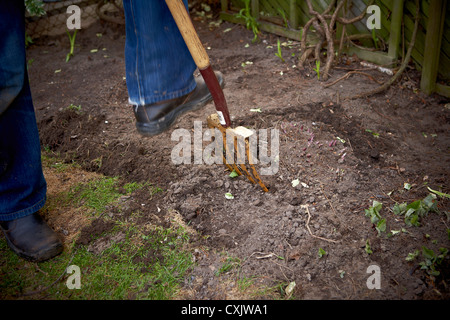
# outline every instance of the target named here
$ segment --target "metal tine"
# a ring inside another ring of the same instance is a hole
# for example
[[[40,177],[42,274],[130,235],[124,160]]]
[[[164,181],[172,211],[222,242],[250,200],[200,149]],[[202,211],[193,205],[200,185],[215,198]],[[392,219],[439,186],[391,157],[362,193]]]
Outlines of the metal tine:
[[[247,157],[249,160],[249,165],[253,173],[254,178],[256,179],[258,183],[262,188],[265,192],[268,192],[268,189],[264,184],[258,174],[256,169],[250,156],[250,145],[248,139],[249,138],[245,139],[245,145]]]
[[[234,170],[239,176],[243,174],[242,173],[236,163],[234,155],[235,154],[231,155],[229,149],[227,145],[226,134],[225,130],[221,130],[222,134],[222,136],[225,148],[224,148],[226,153],[226,157],[224,156],[225,157],[224,162],[228,167],[232,172]],[[231,158],[233,159],[233,163],[231,164],[228,163],[227,159],[229,159]]]
[[[247,178],[254,184],[256,184],[250,173],[247,169],[245,163],[245,159],[243,159],[241,154],[240,153],[238,143],[238,138],[239,137],[235,136],[233,138],[234,147],[236,154],[235,162],[239,165],[240,168],[244,171]],[[244,156],[246,154],[245,150],[244,152]]]
[[[226,156],[227,148],[223,148],[223,143],[221,144],[219,143],[219,139],[216,138],[216,145],[217,149],[222,149],[222,161],[228,168],[232,173],[233,169],[238,175],[242,175],[239,170],[235,170],[235,168],[229,164],[228,163],[226,159]],[[224,136],[222,132],[221,131],[222,135],[222,140],[223,142]],[[215,129],[211,129],[209,130],[214,130],[218,128],[213,128]]]

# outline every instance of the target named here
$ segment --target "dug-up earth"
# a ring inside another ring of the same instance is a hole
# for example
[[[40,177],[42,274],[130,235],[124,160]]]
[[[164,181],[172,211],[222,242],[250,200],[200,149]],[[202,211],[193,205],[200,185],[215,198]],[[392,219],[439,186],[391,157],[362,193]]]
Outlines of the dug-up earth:
[[[28,50],[30,80],[42,145],[68,161],[74,161],[90,172],[122,177],[128,181],[149,182],[164,190],[151,198],[137,194],[128,199],[128,209],[118,214],[126,215],[138,209],[143,213],[142,223],[170,224],[169,213],[175,211],[199,234],[190,241],[211,247],[208,252],[195,250],[197,265],[184,284],[185,299],[226,299],[235,298],[216,275],[226,256],[240,260],[240,275],[256,279],[266,285],[296,283],[291,299],[449,299],[449,256],[432,261],[426,270],[419,263],[428,261],[422,252],[424,247],[439,255],[439,248],[449,248],[449,199],[438,195],[434,201],[438,210],[420,218],[420,226],[408,226],[402,216],[392,213],[395,203],[411,203],[425,198],[430,192],[428,188],[449,194],[450,109],[448,99],[437,95],[427,96],[418,90],[420,76],[412,64],[406,71],[401,80],[383,93],[364,99],[346,100],[341,97],[372,89],[390,77],[376,70],[364,70],[372,77],[356,74],[329,87],[324,87],[350,70],[364,68],[356,57],[345,57],[332,71],[328,82],[318,81],[312,61],[303,68],[298,67],[299,43],[269,34],[261,34],[259,43],[252,43],[253,34],[242,26],[224,22],[218,25],[209,24],[217,20],[199,18],[194,21],[202,41],[207,49],[214,69],[223,72],[226,82],[225,93],[234,126],[241,125],[253,129],[279,130],[279,154],[271,162],[278,170],[261,178],[269,187],[269,193],[242,177],[231,178],[224,165],[174,164],[171,159],[172,150],[180,142],[170,139],[175,129],[184,128],[194,136],[194,121],[201,121],[206,132],[206,117],[215,111],[211,102],[203,110],[185,115],[168,131],[155,137],[143,138],[136,133],[133,111],[129,105],[125,79],[124,52],[125,31],[122,25],[100,22],[78,32],[74,56],[66,63],[69,41],[66,36],[39,38]],[[379,233],[365,212],[376,201],[382,203],[381,218],[386,219],[386,230]],[[285,63],[275,55],[279,38]],[[65,221],[50,219],[49,223],[56,229]],[[76,225],[77,220],[71,216],[71,230],[78,231]],[[48,183],[64,185],[64,179],[54,179]],[[418,256],[410,262],[405,259],[417,250]],[[431,264],[440,274],[431,275]],[[231,193],[235,198],[227,199],[225,193]]]

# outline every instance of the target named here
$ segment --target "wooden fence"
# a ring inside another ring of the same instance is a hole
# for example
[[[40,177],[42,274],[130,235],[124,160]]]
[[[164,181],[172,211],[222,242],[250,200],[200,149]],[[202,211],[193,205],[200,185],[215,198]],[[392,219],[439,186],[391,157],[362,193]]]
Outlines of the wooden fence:
[[[412,54],[412,59],[422,74],[421,83],[421,90],[428,94],[435,92],[450,98],[450,4],[447,5],[446,0],[420,0],[420,24]],[[374,4],[380,8],[381,29],[375,29],[374,39],[382,39],[387,45],[385,50],[373,51],[354,46],[348,46],[346,50],[348,54],[356,54],[362,59],[382,65],[389,65],[396,64],[405,54],[413,33],[416,8],[415,1],[409,0],[375,0]],[[306,1],[302,0],[248,0],[252,16],[258,21],[261,30],[296,40],[301,40],[302,27],[311,17]],[[237,23],[244,23],[243,18],[237,18],[236,14],[245,6],[245,0],[221,0],[222,9],[221,19]],[[347,0],[345,11],[347,17],[355,17],[367,8],[368,0]],[[366,22],[368,14],[364,19],[346,27],[346,34],[367,34],[372,35],[372,31],[367,29]],[[316,11],[321,12],[327,8],[331,0],[311,0],[313,7]],[[364,47],[374,47],[374,41],[370,40],[361,41]],[[337,23],[336,33],[341,32],[342,26]]]

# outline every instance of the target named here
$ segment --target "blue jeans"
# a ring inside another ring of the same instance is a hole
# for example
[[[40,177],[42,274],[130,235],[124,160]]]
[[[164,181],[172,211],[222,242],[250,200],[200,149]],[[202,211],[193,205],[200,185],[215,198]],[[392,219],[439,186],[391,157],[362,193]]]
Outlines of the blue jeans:
[[[46,183],[42,169],[39,137],[26,68],[24,36],[25,32],[24,19],[24,0],[0,0],[0,221],[9,221],[34,213],[44,206],[46,198]],[[125,52],[126,78],[130,105],[145,105],[168,99],[177,98],[194,90],[196,85],[193,73],[196,67],[190,54],[165,2],[161,0],[123,0],[126,22],[126,37]],[[186,7],[188,0],[184,0]]]
[[[161,0],[123,0],[126,23],[126,35],[125,52],[126,78],[130,105],[145,105],[169,99],[177,98],[194,90],[196,85],[193,73],[197,68],[165,2]],[[186,7],[188,2],[184,0]]]
[[[45,204],[46,194],[46,183],[42,170],[40,144],[38,132],[26,68],[25,46],[24,37],[25,33],[24,16],[24,1],[0,1],[0,221],[7,221],[17,219],[36,212]]]

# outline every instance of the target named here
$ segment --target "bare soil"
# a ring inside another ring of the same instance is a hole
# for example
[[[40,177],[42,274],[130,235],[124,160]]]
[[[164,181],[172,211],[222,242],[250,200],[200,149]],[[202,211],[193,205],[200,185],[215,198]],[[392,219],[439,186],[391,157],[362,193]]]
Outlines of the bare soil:
[[[339,97],[369,90],[378,85],[374,80],[385,81],[388,75],[370,69],[371,78],[356,74],[328,88],[316,76],[311,64],[304,68],[292,67],[298,63],[299,43],[292,43],[292,48],[281,47],[286,63],[275,57],[277,39],[284,43],[288,40],[269,34],[262,34],[260,42],[252,44],[253,34],[242,26],[225,22],[211,30],[207,21],[196,20],[195,25],[212,61],[213,69],[223,72],[226,82],[225,93],[234,125],[243,125],[255,129],[278,129],[280,133],[279,170],[275,175],[261,177],[270,186],[267,194],[243,177],[231,179],[223,165],[174,165],[171,160],[172,149],[179,141],[171,141],[171,133],[178,128],[193,130],[195,121],[202,121],[206,131],[206,117],[215,112],[213,103],[199,112],[186,114],[169,131],[152,138],[141,137],[136,131],[125,80],[124,53],[125,32],[123,26],[100,22],[78,32],[74,57],[66,64],[69,41],[67,36],[40,38],[28,50],[30,80],[42,145],[59,154],[67,161],[76,161],[85,170],[112,176],[120,176],[126,181],[149,181],[164,190],[151,198],[138,192],[129,199],[123,216],[140,209],[144,214],[142,223],[168,224],[170,210],[177,210],[189,225],[205,237],[193,237],[191,242],[209,246],[212,250],[197,254],[198,264],[186,282],[186,299],[232,299],[231,291],[221,286],[215,273],[223,263],[222,251],[241,260],[241,276],[256,276],[266,285],[296,281],[293,299],[449,299],[449,257],[438,268],[440,275],[434,279],[417,264],[424,259],[420,256],[412,263],[405,260],[408,254],[425,246],[437,252],[440,247],[449,248],[448,227],[449,199],[437,197],[440,213],[431,213],[422,219],[420,228],[406,226],[402,217],[395,216],[390,209],[397,202],[411,202],[423,198],[429,193],[426,186],[449,193],[450,101],[438,95],[425,96],[418,90],[420,74],[411,66],[399,82],[383,93],[366,99],[343,100]],[[387,231],[380,236],[364,212],[376,200],[383,203],[382,216],[387,219]],[[362,68],[356,56],[347,58],[332,71],[330,82],[345,74],[348,70]],[[372,265],[380,266],[381,289],[369,289],[367,268]],[[85,237],[101,227],[100,221],[81,232],[78,244],[89,245]],[[388,238],[390,230],[408,230]],[[70,104],[81,106],[80,110],[67,109]],[[227,191],[234,195],[233,201],[225,198]],[[365,251],[367,240],[373,253],[369,254]],[[319,247],[328,253],[319,259]],[[291,181],[296,179],[302,182],[293,188]],[[413,185],[409,191],[404,188],[404,182]],[[261,112],[251,112],[250,108],[261,108]],[[63,179],[48,182],[65,184]]]

